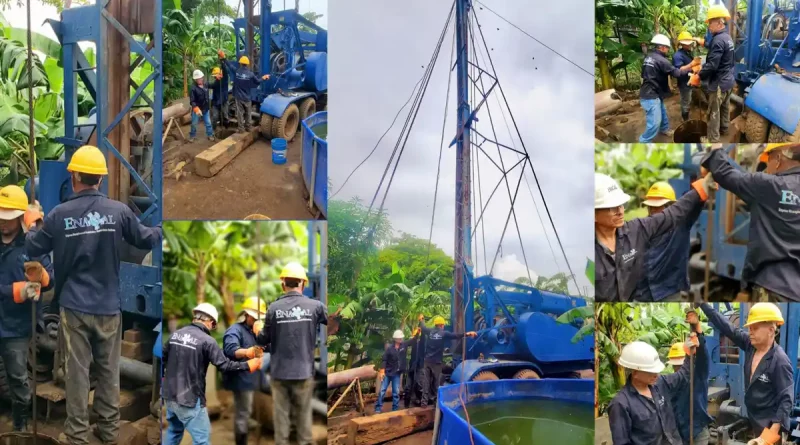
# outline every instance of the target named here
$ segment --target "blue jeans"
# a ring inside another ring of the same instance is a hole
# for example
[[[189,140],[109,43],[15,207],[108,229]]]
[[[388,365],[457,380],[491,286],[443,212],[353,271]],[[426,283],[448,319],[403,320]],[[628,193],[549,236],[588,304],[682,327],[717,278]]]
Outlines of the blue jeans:
[[[400,394],[400,381],[401,375],[399,374],[394,376],[385,376],[382,381],[378,399],[377,399],[375,407],[375,412],[380,414],[382,407],[384,398],[390,382],[391,380],[392,390],[392,411],[399,410]]]
[[[183,437],[184,430],[188,431],[192,439],[193,445],[209,445],[211,428],[209,417],[206,408],[201,406],[199,398],[196,406],[192,408],[182,406],[173,401],[166,401],[167,416],[168,428],[163,443],[165,445],[179,445]]]
[[[213,131],[209,111],[205,110],[202,115],[204,124],[206,129],[206,136],[209,137],[213,136]],[[191,119],[190,138],[195,138],[197,131],[197,125],[200,117],[193,110],[191,113]]]
[[[646,114],[646,129],[639,139],[639,143],[649,143],[656,137],[659,132],[666,133],[669,129],[669,122],[666,108],[662,99],[641,99],[640,103]]]

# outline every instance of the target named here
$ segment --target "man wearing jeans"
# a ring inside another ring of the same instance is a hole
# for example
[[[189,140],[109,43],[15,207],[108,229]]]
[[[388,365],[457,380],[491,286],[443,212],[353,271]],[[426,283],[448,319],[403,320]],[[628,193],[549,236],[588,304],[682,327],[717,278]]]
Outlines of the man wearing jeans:
[[[652,38],[651,43],[654,47],[644,60],[641,74],[642,80],[642,85],[640,89],[640,103],[646,114],[646,129],[639,139],[639,143],[649,143],[653,141],[659,132],[670,137],[674,133],[670,128],[666,109],[663,100],[671,94],[669,84],[669,76],[677,78],[691,70],[695,62],[677,68],[665,57],[671,46],[669,38],[662,34],[657,34]]]
[[[734,85],[734,43],[726,28],[725,20],[730,19],[730,15],[725,6],[718,4],[710,7],[706,20],[712,36],[706,61],[699,73],[699,79],[695,79],[695,85],[702,80],[704,90],[708,97],[708,128],[707,132],[708,142],[719,142],[721,134],[727,133],[730,123],[730,99]]]
[[[29,409],[31,397],[27,371],[29,343],[32,332],[31,319],[31,300],[37,301],[41,292],[52,288],[52,269],[49,256],[45,255],[34,259],[29,259],[25,251],[24,216],[28,210],[28,198],[22,189],[13,184],[0,189],[0,356],[4,366],[10,392],[13,427],[14,431],[25,431],[30,414]]]
[[[161,241],[161,228],[148,228],[141,224],[131,209],[123,203],[109,199],[99,191],[102,178],[108,173],[104,154],[94,146],[83,146],[73,154],[67,169],[70,173],[74,194],[63,203],[54,208],[37,227],[31,227],[25,242],[28,255],[36,257],[53,252],[55,277],[55,294],[60,306],[60,327],[65,345],[66,408],[67,413],[62,440],[74,445],[88,445],[89,422],[88,401],[90,386],[89,368],[92,363],[96,369],[97,384],[95,389],[93,407],[98,417],[97,428],[93,433],[105,444],[117,442],[119,426],[119,361],[121,350],[121,321],[119,287],[120,251],[123,241],[139,249],[150,250]]]
[[[262,358],[253,358],[245,362],[232,361],[227,359],[222,351],[210,334],[216,327],[218,316],[217,308],[208,303],[202,303],[193,309],[193,323],[174,332],[163,349],[164,373],[163,399],[166,406],[168,427],[163,441],[163,445],[179,445],[183,437],[184,431],[188,431],[194,445],[206,445],[210,443],[211,426],[206,407],[205,388],[207,371],[210,363],[224,373],[240,373],[244,371],[255,372],[261,368]]]
[[[384,398],[389,385],[391,382],[392,390],[392,411],[399,410],[400,394],[400,383],[401,377],[406,365],[406,358],[409,344],[413,341],[404,342],[404,333],[400,330],[396,330],[393,335],[393,343],[386,348],[383,357],[382,367],[379,372],[379,379],[382,380],[378,398],[375,407],[375,413],[381,413]]]
[[[296,427],[298,445],[312,445],[312,410],[311,403],[315,381],[314,358],[319,324],[327,324],[327,309],[320,301],[303,296],[302,292],[308,280],[305,270],[299,263],[289,263],[283,268],[280,277],[285,294],[269,305],[265,321],[256,321],[254,329],[260,344],[270,344],[271,358],[270,368],[271,374],[271,387],[273,399],[273,418],[276,445],[288,445],[292,425]]]
[[[204,122],[207,137],[210,141],[214,141],[213,129],[210,116],[210,97],[208,88],[204,83],[204,74],[199,70],[193,71],[193,79],[195,83],[190,92],[190,104],[192,108],[190,134],[190,141],[194,141],[197,131],[197,126],[200,119]]]

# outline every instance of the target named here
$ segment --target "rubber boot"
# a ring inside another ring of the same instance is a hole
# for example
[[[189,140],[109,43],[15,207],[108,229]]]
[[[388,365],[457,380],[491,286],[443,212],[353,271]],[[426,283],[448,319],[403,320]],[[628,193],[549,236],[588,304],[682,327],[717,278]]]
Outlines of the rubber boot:
[[[235,445],[247,445],[248,441],[248,434],[244,433],[246,434],[236,434],[235,437]]]
[[[682,118],[684,122],[688,120],[689,120],[689,113],[687,112],[683,112],[682,114]]]

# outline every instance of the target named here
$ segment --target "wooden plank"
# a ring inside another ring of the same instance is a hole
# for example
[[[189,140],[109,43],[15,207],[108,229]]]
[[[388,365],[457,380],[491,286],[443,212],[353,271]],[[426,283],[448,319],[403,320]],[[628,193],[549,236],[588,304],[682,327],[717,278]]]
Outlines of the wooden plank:
[[[434,406],[423,408],[414,408],[384,413],[350,420],[347,429],[347,445],[375,445],[420,431],[426,430],[433,427],[435,411]]]
[[[211,177],[215,175],[220,171],[240,153],[254,142],[258,133],[258,129],[254,129],[248,133],[237,133],[219,142],[197,155],[194,160],[194,168],[197,175],[204,177]]]

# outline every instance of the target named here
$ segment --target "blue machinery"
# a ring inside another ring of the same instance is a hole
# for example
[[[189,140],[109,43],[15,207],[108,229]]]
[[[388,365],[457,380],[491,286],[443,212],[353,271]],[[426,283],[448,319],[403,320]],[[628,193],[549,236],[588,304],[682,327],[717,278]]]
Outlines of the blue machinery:
[[[743,60],[735,65],[735,75],[740,94],[744,97],[744,105],[757,115],[748,114],[747,135],[749,141],[755,143],[767,142],[768,124],[773,125],[768,137],[770,142],[780,142],[783,137],[794,134],[796,139],[800,134],[795,134],[800,120],[800,87],[800,79],[796,76],[800,71],[800,2],[793,0],[774,0],[768,4],[766,0],[748,0],[744,30],[736,28],[736,61]],[[734,20],[729,27],[736,27],[735,2],[730,2],[729,9]],[[775,71],[776,65],[781,72]]]
[[[245,0],[245,17],[234,20],[235,42],[237,60],[244,55],[248,55],[258,77],[269,74],[272,78],[261,82],[260,86],[251,91],[251,99],[260,106],[262,135],[267,138],[278,137],[293,138],[300,122],[316,112],[326,109],[327,93],[327,31],[306,19],[294,10],[272,12],[272,2],[268,0],[260,1],[260,15],[252,15],[252,0]],[[232,73],[239,67],[238,62],[228,62],[227,69]]]
[[[749,429],[746,410],[744,403],[745,387],[744,376],[745,354],[729,341],[720,336],[719,330],[714,329],[714,336],[706,339],[712,360],[710,372],[709,401],[719,402],[719,413],[716,417],[716,445],[738,445],[746,442],[744,436],[737,434]],[[783,313],[785,324],[780,327],[779,343],[788,356],[790,363],[794,363],[794,389],[793,393],[795,405],[792,413],[790,441],[795,442],[800,441],[800,431],[797,431],[800,408],[798,404],[800,393],[800,369],[797,365],[798,361],[798,347],[800,347],[800,305],[782,303],[778,305]],[[742,304],[738,313],[738,321],[729,304],[725,304],[726,309],[722,310],[721,304],[714,304],[715,309],[720,310],[729,317],[735,326],[743,327],[748,314],[749,304]]]
[[[560,325],[554,318],[573,308],[586,305],[586,300],[540,291],[532,287],[501,281],[490,276],[473,277],[471,266],[472,215],[470,161],[472,124],[478,112],[498,83],[496,78],[469,60],[470,27],[469,18],[471,0],[456,0],[456,38],[457,56],[456,71],[458,104],[457,117],[457,134],[453,141],[456,146],[456,213],[454,285],[451,304],[451,322],[454,332],[479,331],[479,336],[464,342],[466,360],[462,362],[460,351],[453,354],[455,368],[449,379],[454,382],[503,378],[532,378],[531,371],[538,376],[568,375],[573,376],[576,371],[592,368],[594,359],[594,338],[587,338],[577,343],[570,342],[580,327],[580,323]],[[471,109],[469,95],[471,78],[468,72],[473,66],[488,78],[489,85],[478,90],[482,97],[475,109]],[[480,308],[479,313],[475,313],[476,302]]]

